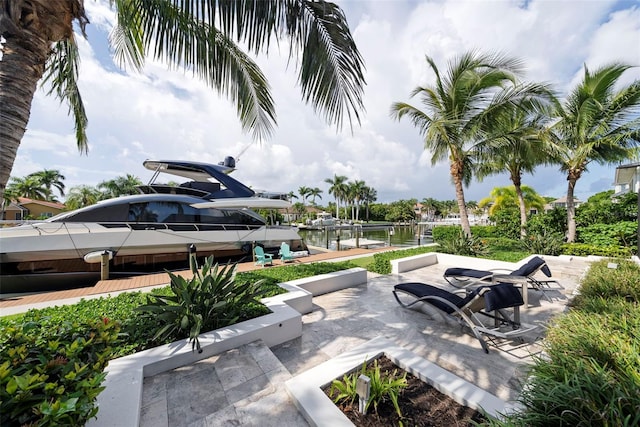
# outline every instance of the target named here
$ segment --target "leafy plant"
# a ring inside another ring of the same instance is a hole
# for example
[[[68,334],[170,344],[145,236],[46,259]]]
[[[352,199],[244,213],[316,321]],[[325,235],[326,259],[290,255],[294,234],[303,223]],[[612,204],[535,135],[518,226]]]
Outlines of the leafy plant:
[[[461,230],[457,236],[444,241],[440,243],[440,249],[442,252],[459,255],[468,256],[481,256],[486,255],[488,249],[483,240],[473,236],[467,236]]]
[[[63,322],[55,326],[51,324],[31,322],[3,328],[0,337],[0,424],[7,425],[57,426],[61,425],[82,426],[98,412],[95,403],[97,396],[104,388],[101,384],[106,376],[103,372],[112,353],[112,346],[116,343],[119,327],[117,323],[105,318],[91,324]]]
[[[542,232],[533,234],[527,235],[523,241],[523,244],[528,251],[533,254],[540,254],[557,256],[562,252],[563,236],[559,233],[543,230]]]
[[[329,394],[332,398],[335,392],[334,403],[345,402],[351,405],[358,398],[357,391],[357,381],[360,375],[366,375],[367,365],[366,359],[358,372],[343,375],[342,380],[333,380]]]
[[[192,349],[202,350],[200,345],[199,336],[202,330],[212,330],[235,323],[241,315],[245,305],[259,304],[258,300],[263,294],[260,288],[261,281],[236,283],[236,274],[237,264],[230,264],[220,267],[218,263],[214,263],[213,257],[208,257],[200,271],[194,258],[191,263],[191,271],[194,276],[190,279],[168,272],[171,280],[170,287],[173,295],[148,295],[147,303],[136,310],[148,313],[158,320],[161,324],[153,339],[172,337],[181,338],[186,335],[192,345]]]
[[[496,225],[498,235],[501,237],[516,239],[520,236],[520,215],[518,209],[514,208],[507,208],[497,211],[488,218]]]
[[[377,359],[373,360],[373,366],[369,367],[366,359],[363,363],[359,371],[343,376],[343,380],[333,380],[329,394],[333,398],[334,403],[345,402],[352,404],[358,397],[356,389],[358,378],[362,375],[367,376],[370,380],[370,394],[365,406],[367,410],[372,403],[376,412],[380,403],[388,398],[394,407],[398,416],[402,418],[402,415],[398,401],[401,391],[407,386],[406,371],[402,376],[398,376],[397,369],[392,372],[386,371],[382,372]]]
[[[637,235],[638,225],[637,221],[622,221],[612,224],[594,224],[582,227],[578,227],[578,236],[580,242],[592,245],[601,246],[618,246],[635,247],[637,244]]]

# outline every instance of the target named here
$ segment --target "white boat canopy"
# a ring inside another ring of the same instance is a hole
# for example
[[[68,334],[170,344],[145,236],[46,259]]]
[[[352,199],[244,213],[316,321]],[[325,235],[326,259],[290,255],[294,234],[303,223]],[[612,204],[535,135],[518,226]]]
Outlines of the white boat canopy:
[[[278,199],[272,199],[253,197],[246,198],[230,198],[220,199],[204,202],[191,204],[191,206],[198,209],[209,208],[240,208],[244,207],[249,208],[279,209],[288,208],[292,206],[289,201]]]

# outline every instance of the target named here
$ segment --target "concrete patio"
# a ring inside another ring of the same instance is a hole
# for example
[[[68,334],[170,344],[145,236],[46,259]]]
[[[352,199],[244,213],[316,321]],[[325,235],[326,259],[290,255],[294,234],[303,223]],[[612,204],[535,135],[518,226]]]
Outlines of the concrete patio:
[[[529,307],[520,313],[523,322],[540,324],[539,330],[526,337],[525,342],[494,341],[490,345],[490,354],[485,354],[477,340],[467,331],[438,317],[431,319],[422,312],[400,308],[390,290],[399,282],[418,281],[451,288],[442,277],[443,270],[451,265],[440,263],[398,274],[380,275],[369,273],[366,283],[313,298],[313,311],[302,316],[302,333],[300,337],[269,348],[261,341],[255,341],[190,365],[144,378],[140,426],[303,426],[309,424],[297,409],[285,386],[286,381],[377,337],[383,337],[504,400],[515,400],[521,388],[526,365],[541,351],[540,339],[544,334],[544,325],[554,315],[562,312],[588,264],[586,259],[545,257],[557,281],[564,288],[546,291],[544,298],[540,291],[529,290]]]

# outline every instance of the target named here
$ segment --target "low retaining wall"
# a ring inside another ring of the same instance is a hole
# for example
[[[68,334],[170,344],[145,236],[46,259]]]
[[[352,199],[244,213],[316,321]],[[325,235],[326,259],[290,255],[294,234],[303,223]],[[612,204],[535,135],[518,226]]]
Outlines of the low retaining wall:
[[[354,425],[323,392],[322,388],[334,380],[358,369],[363,363],[384,354],[401,368],[413,374],[461,404],[477,410],[481,410],[496,418],[515,409],[516,405],[504,401],[486,391],[406,349],[383,337],[378,337],[296,376],[285,383],[287,390],[298,408],[310,425],[315,426],[348,427]]]
[[[356,268],[287,282],[280,285],[290,292],[261,300],[273,313],[203,334],[199,336],[202,352],[198,353],[193,350],[187,339],[150,349],[110,361],[106,369],[105,390],[98,395],[97,402],[99,410],[96,418],[85,424],[89,427],[135,427],[139,425],[143,384],[144,377],[151,376],[210,357],[241,345],[260,339],[269,347],[291,340],[300,336],[302,332],[301,314],[311,312],[312,296],[366,283],[368,274],[365,269]]]

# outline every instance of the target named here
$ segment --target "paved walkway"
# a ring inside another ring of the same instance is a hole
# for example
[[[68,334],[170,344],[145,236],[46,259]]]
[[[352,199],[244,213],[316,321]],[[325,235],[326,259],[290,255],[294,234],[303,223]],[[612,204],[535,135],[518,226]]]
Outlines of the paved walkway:
[[[308,425],[285,390],[286,380],[378,336],[382,336],[505,400],[515,400],[522,385],[525,368],[533,355],[541,353],[540,339],[549,318],[565,310],[567,302],[577,285],[577,281],[586,267],[585,263],[568,262],[549,265],[551,270],[564,288],[546,292],[545,299],[540,292],[531,290],[529,294],[530,307],[522,313],[522,322],[540,324],[539,330],[529,335],[524,342],[492,341],[488,355],[483,352],[478,341],[468,332],[437,317],[431,318],[421,311],[402,309],[390,294],[394,284],[402,282],[419,281],[448,287],[441,274],[447,265],[438,264],[397,275],[379,275],[369,272],[367,283],[313,298],[314,310],[303,316],[302,336],[269,349],[259,340],[190,365],[144,379],[140,425],[144,427],[258,426],[293,427]],[[165,274],[125,281],[115,280],[100,283],[92,288],[33,295],[0,302],[3,314],[13,306],[16,310],[33,304],[56,304],[74,295],[80,297],[125,291],[136,283],[151,286],[168,282]],[[312,255],[299,262],[314,262],[339,257],[369,255],[373,250],[353,249],[348,251]],[[251,262],[239,265],[240,272],[256,267]]]
[[[530,307],[522,313],[522,321],[539,324],[540,328],[520,342],[494,340],[490,346],[490,354],[485,354],[474,337],[456,325],[449,324],[438,317],[431,319],[422,312],[400,308],[390,291],[398,282],[421,281],[447,287],[441,275],[447,265],[436,265],[418,269],[399,275],[379,275],[370,273],[366,284],[313,298],[314,311],[302,317],[303,329],[300,337],[269,349],[259,341],[229,351],[194,364],[144,379],[140,426],[145,427],[176,427],[253,426],[294,427],[308,425],[285,390],[285,381],[378,336],[384,337],[505,400],[515,400],[521,388],[525,368],[532,356],[541,352],[540,340],[544,332],[544,326],[550,317],[563,311],[585,266],[581,264],[572,267],[552,266],[552,271],[563,271],[559,281],[564,288],[545,292],[545,297],[538,291],[530,291]]]

